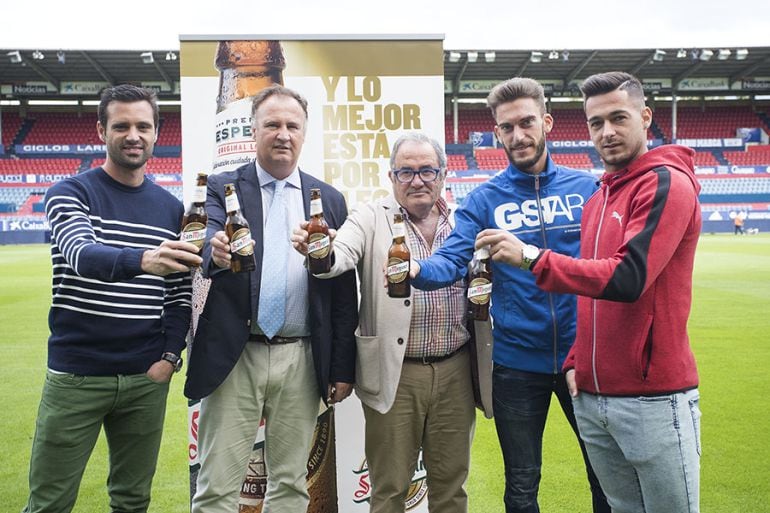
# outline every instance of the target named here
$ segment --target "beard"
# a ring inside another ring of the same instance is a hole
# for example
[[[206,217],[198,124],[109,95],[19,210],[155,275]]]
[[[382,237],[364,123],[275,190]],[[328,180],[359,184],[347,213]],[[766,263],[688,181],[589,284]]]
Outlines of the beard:
[[[599,155],[605,165],[615,171],[625,169],[642,154],[646,152],[646,139],[635,146],[630,146],[624,141],[622,145],[611,150],[608,150],[600,146],[596,148]]]
[[[522,171],[529,171],[541,158],[545,152],[546,144],[545,133],[543,131],[542,137],[537,142],[535,146],[535,153],[532,157],[524,159],[515,159],[513,155],[513,151],[507,147],[504,149],[509,161],[513,166]]]
[[[107,150],[110,160],[119,167],[130,170],[135,170],[143,167],[152,155],[152,145],[146,145],[144,146],[140,155],[129,157],[123,153],[123,145],[117,145],[113,146],[108,146]]]

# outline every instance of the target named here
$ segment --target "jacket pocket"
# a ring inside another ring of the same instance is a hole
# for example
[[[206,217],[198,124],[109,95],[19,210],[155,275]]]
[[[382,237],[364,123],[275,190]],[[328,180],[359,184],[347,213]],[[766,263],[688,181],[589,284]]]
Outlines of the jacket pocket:
[[[653,346],[653,335],[652,331],[653,315],[647,315],[643,321],[642,325],[638,331],[639,335],[634,344],[636,355],[636,363],[639,377],[642,381],[646,381],[650,372],[651,368],[654,347]]]
[[[371,394],[378,394],[381,388],[380,363],[381,359],[380,354],[380,341],[379,337],[356,335],[357,356],[356,361],[356,387],[363,392]]]

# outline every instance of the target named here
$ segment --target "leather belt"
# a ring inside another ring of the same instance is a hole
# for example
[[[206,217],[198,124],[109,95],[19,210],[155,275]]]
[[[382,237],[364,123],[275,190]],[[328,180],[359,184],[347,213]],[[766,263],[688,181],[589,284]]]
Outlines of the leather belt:
[[[248,340],[250,342],[256,342],[263,343],[267,345],[276,345],[294,343],[302,340],[302,337],[287,337],[275,336],[272,338],[267,337],[263,334],[258,334],[250,333]]]
[[[447,354],[439,356],[408,357],[404,357],[404,361],[416,363],[420,363],[424,365],[440,362],[448,359],[456,355],[466,349],[467,344],[463,344],[462,346],[455,350]]]

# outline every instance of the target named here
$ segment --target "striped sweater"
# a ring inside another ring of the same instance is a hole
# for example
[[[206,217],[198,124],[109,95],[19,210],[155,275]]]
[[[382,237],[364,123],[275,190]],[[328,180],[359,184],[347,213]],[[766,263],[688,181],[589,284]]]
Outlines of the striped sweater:
[[[128,187],[114,180],[101,168],[96,168],[58,183],[49,189],[45,198],[46,213],[52,230],[51,247],[53,278],[53,297],[49,317],[48,367],[54,370],[84,375],[142,374],[167,351],[180,355],[190,320],[191,282],[189,273],[179,273],[161,277],[142,273],[141,260],[143,252],[178,237],[183,210],[181,203],[172,195],[147,179],[139,187]]]

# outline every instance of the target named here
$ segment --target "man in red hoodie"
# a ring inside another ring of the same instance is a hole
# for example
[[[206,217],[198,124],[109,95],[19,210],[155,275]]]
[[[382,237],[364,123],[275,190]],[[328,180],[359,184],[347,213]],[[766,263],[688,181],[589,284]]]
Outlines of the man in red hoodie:
[[[477,236],[476,247],[490,245],[492,259],[530,270],[543,290],[578,294],[577,338],[563,366],[578,422],[592,464],[614,513],[695,513],[699,511],[700,419],[697,370],[686,330],[691,304],[693,261],[702,222],[691,149],[672,144],[648,150],[646,134],[653,114],[645,104],[642,84],[630,74],[611,71],[586,78],[582,88],[589,132],[606,168],[599,191],[586,203],[582,218],[581,258],[574,258],[523,244],[507,231],[484,230]]]

